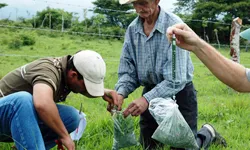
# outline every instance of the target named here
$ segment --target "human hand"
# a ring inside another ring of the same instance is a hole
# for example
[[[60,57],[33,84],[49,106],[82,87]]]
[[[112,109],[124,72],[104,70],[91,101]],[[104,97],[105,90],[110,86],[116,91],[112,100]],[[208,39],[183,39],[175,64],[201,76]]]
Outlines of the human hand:
[[[103,100],[107,101],[109,104],[115,106],[113,105],[117,106],[118,104],[118,95],[116,91],[108,89],[105,89],[104,95],[102,96]]]
[[[128,108],[125,109],[123,113],[124,117],[127,117],[130,113],[133,116],[137,116],[142,114],[148,107],[149,104],[148,104],[147,100],[143,97],[140,98],[135,100],[131,103],[129,104]]]
[[[117,109],[119,112],[122,108],[122,106],[124,99],[124,97],[123,96],[118,94],[117,103],[116,107],[117,105]],[[111,103],[110,102],[107,106],[107,109],[110,113],[111,111],[114,107],[115,106]]]
[[[195,51],[196,50],[202,45],[203,41],[203,40],[199,38],[199,37],[189,26],[184,23],[180,23],[172,26],[167,29],[167,37],[170,42],[174,33],[176,37],[176,43],[178,47],[191,51]]]
[[[56,141],[58,145],[58,147],[60,150],[64,150],[63,146],[65,146],[67,150],[75,150],[75,145],[70,136],[69,135],[63,138],[60,138],[57,140]]]

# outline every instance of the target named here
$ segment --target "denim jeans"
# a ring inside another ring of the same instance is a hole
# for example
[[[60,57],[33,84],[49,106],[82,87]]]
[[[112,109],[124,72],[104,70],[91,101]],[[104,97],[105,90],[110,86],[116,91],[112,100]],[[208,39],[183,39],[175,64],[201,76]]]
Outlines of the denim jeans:
[[[0,99],[0,142],[10,142],[14,141],[15,145],[18,149],[39,150],[50,149],[56,145],[55,141],[59,136],[54,132],[40,120],[34,107],[33,102],[33,98],[31,94],[27,92],[16,92],[18,93],[11,94]],[[69,133],[75,130],[78,125],[80,120],[79,115],[76,109],[70,106],[56,104],[61,118],[65,126]]]
[[[192,82],[188,83],[187,83],[183,90],[182,90],[178,93],[176,95],[177,104],[179,105],[179,109],[188,124],[193,132],[193,133],[197,139],[197,142],[200,147],[205,147],[211,143],[211,136],[209,132],[205,129],[203,128],[197,133],[197,115],[198,117],[197,108],[197,104],[196,91],[194,87]],[[140,119],[140,142],[144,149],[151,150],[156,150],[163,146],[163,144],[151,138],[151,137],[156,129],[157,129],[158,125],[153,117],[150,113],[148,109],[143,113],[141,114]],[[142,95],[147,92],[151,90],[153,87],[149,88],[145,87]],[[182,149],[176,148],[179,150],[184,150]],[[175,148],[170,148],[173,149],[177,149]]]

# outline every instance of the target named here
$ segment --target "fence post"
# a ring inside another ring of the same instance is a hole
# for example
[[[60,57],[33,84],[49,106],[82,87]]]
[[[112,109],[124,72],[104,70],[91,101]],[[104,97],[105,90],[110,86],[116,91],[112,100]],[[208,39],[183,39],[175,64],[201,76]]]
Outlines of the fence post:
[[[250,46],[250,40],[248,40],[245,47],[245,51],[247,52],[248,50],[249,45],[248,47],[249,44]]]
[[[36,20],[34,15],[33,14],[32,18],[33,16],[34,28],[36,28]]]
[[[87,17],[88,9],[85,8],[83,11],[83,16],[85,25],[86,25],[84,30],[83,28],[83,32],[86,31],[87,31],[87,25],[86,21]]]
[[[47,15],[49,14],[45,14],[45,16],[40,27],[43,27],[44,23],[47,18]]]
[[[61,32],[64,32],[64,18],[62,13],[62,25]]]
[[[221,50],[220,43],[218,36],[218,30],[216,29],[214,29],[215,34],[218,46],[219,46],[219,50],[220,48]]]
[[[240,46],[239,37],[240,29],[242,24],[242,20],[238,17],[236,18],[232,21],[231,29],[230,38],[230,54],[232,61],[239,63],[240,63]]]
[[[51,11],[49,14],[49,27],[51,31]]]

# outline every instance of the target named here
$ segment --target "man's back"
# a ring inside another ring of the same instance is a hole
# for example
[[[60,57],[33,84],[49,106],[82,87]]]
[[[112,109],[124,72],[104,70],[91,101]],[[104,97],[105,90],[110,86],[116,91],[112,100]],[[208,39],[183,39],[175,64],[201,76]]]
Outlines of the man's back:
[[[63,76],[64,71],[66,71],[67,57],[62,57],[60,58],[44,58],[36,60],[19,68],[16,69],[9,73],[0,80],[0,97],[6,96],[12,93],[20,91],[26,91],[32,94],[33,92],[33,85],[37,83],[43,83],[48,85],[53,89],[54,93],[54,97],[55,101],[63,101],[69,92],[61,92],[64,91],[65,83],[66,82],[62,81],[64,77]],[[66,93],[62,95],[61,93]]]

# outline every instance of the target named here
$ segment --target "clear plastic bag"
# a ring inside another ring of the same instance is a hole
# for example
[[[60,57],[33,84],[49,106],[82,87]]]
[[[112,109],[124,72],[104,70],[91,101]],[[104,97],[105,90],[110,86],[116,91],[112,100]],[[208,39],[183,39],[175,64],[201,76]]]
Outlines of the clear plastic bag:
[[[152,138],[166,145],[168,145],[172,146],[176,148],[182,148],[197,149],[199,148],[195,138],[192,131],[189,126],[180,112],[178,108],[178,106],[175,101],[170,98],[165,99],[163,98],[156,98],[152,100],[151,99],[149,106],[149,110],[151,114],[155,119],[159,126],[158,127],[152,136]]]
[[[121,148],[123,148],[133,146],[138,144],[136,137],[134,133],[134,122],[132,118],[133,117],[129,115],[128,117],[124,118],[124,117],[121,111],[115,111],[112,118],[113,118],[114,124],[114,134],[113,145],[112,150],[118,150]]]
[[[85,130],[87,123],[85,115],[86,116],[82,111],[79,115],[80,117],[80,121],[78,127],[75,129],[76,130],[70,133],[71,139],[75,141],[79,141],[83,134]]]

